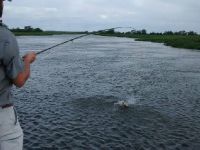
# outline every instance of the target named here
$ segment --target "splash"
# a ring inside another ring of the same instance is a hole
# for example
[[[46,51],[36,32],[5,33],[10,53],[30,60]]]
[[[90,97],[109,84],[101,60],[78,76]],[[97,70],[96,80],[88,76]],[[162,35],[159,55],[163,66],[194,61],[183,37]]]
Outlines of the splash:
[[[138,102],[138,98],[137,100],[134,96],[130,96],[132,97],[129,97],[123,100],[118,101],[115,103],[114,104],[115,107],[127,108],[133,106],[131,105],[136,105]]]

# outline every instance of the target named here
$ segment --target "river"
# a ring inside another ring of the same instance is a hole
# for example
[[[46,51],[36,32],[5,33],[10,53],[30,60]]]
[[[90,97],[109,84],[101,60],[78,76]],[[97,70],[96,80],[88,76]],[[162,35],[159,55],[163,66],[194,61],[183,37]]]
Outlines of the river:
[[[133,39],[113,37],[93,36],[89,36],[61,46],[38,56],[36,61],[32,66],[32,70],[31,77],[23,88],[13,90],[13,98],[15,102],[20,122],[24,132],[24,150],[86,150],[106,150],[110,149],[117,150],[168,150],[172,149],[189,150],[200,150],[200,51],[172,48],[156,43],[135,41]],[[38,51],[73,37],[77,35],[55,35],[53,36],[26,36],[16,37],[19,43],[21,55],[30,50]],[[129,104],[129,108],[122,108],[114,106],[114,103],[121,100],[127,100]]]

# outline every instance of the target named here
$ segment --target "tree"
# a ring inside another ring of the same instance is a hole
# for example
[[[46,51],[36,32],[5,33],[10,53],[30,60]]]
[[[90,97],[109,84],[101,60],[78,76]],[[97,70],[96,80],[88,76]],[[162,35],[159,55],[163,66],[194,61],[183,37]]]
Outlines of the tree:
[[[35,28],[34,31],[35,32],[44,32],[39,28]]]
[[[147,33],[145,29],[142,29],[141,32],[141,34],[146,35]]]
[[[199,35],[197,33],[193,31],[190,31],[186,34],[189,35]]]
[[[167,31],[162,34],[166,35],[171,35],[175,34],[171,31]]]
[[[30,31],[28,32],[33,31],[33,28],[30,26],[25,26],[24,29],[26,31]]]
[[[106,32],[108,34],[114,34],[115,33],[114,29],[111,29]]]

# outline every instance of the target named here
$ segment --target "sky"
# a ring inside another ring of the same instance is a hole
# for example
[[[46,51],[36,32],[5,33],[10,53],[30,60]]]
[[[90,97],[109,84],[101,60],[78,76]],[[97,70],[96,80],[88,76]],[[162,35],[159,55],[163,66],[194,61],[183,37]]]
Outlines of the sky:
[[[121,26],[130,26],[136,29],[136,30],[145,29],[149,32],[179,31],[181,30],[192,31],[190,30],[200,33],[200,0],[14,0],[11,2],[4,2],[4,14],[3,18],[4,22],[11,28],[16,27],[22,27],[30,25],[33,27],[38,27],[44,30],[76,31],[91,31]]]

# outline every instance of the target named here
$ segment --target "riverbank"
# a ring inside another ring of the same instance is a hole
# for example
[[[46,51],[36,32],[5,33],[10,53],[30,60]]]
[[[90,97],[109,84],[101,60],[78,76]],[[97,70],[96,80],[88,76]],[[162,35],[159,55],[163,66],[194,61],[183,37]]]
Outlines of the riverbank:
[[[44,31],[42,32],[12,32],[17,36],[42,36],[55,35],[70,34],[83,34],[87,32],[72,32],[58,31]]]
[[[106,36],[124,37],[133,38],[137,41],[147,41],[159,43],[164,43],[164,45],[169,46],[171,46],[177,48],[193,49],[200,50],[200,35],[155,35],[147,34],[143,35],[135,34],[130,34],[114,33],[110,34],[106,33],[102,33],[97,35]],[[44,31],[42,32],[15,32],[13,33],[17,36],[42,36],[53,35],[72,34],[84,34],[89,32],[73,32],[55,31]]]
[[[99,35],[106,36],[111,36],[124,37],[133,38],[137,41],[147,41],[159,43],[164,43],[164,45],[169,46],[171,46],[177,48],[194,49],[200,50],[200,36],[198,35],[152,35],[148,34],[144,35],[130,34],[116,34],[118,33],[110,34],[103,34],[103,33]]]

